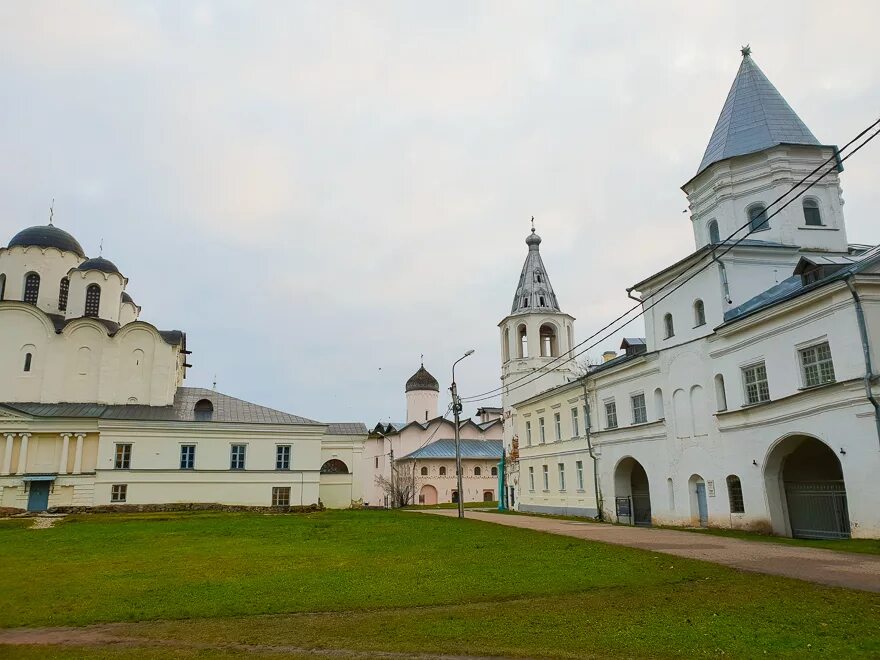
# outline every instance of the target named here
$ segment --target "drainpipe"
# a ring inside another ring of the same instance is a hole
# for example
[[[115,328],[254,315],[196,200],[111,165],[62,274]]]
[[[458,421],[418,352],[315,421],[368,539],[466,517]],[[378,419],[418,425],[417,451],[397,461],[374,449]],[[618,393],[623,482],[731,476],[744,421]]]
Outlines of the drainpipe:
[[[871,382],[873,378],[873,369],[871,359],[870,346],[865,318],[861,300],[853,285],[853,276],[851,275],[844,280],[853,298],[855,307],[864,357],[865,367],[864,383],[866,396],[874,408],[874,415],[878,438],[878,442],[880,442],[880,404],[873,394]]]
[[[597,505],[597,517],[599,521],[603,520],[603,513],[598,480],[598,458],[594,453],[591,440],[591,422],[590,409],[587,390],[587,376],[583,376],[584,398],[585,402],[584,406],[585,416],[585,432],[589,454],[593,462],[595,500]]]

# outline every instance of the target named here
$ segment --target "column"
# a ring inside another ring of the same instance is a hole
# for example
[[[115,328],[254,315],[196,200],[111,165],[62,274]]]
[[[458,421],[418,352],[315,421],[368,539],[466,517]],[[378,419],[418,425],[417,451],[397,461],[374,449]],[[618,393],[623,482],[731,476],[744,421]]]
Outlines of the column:
[[[5,436],[6,440],[5,449],[2,466],[2,475],[9,475],[11,471],[11,461],[13,446],[15,435],[14,433],[6,433]]]
[[[76,440],[75,457],[73,473],[76,474],[81,474],[82,462],[83,444],[85,433],[76,433]]]
[[[67,474],[67,469],[69,453],[69,441],[72,434],[68,433],[62,433],[62,447],[61,458],[58,471],[59,474]]]
[[[25,474],[27,465],[28,442],[29,442],[30,433],[20,433],[21,441],[19,457],[18,474]]]

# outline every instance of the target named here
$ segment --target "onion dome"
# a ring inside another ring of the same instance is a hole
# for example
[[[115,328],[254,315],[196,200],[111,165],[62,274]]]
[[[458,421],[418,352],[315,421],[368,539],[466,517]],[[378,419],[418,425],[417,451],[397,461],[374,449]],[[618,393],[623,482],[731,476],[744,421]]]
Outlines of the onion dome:
[[[538,249],[538,247],[542,241],[541,237],[535,233],[535,229],[532,227],[531,233],[526,239],[526,243],[530,249],[535,245],[534,249]]]
[[[106,273],[112,273],[121,274],[117,266],[110,261],[101,257],[88,259],[75,268],[75,270],[83,271],[96,270]]]
[[[29,247],[54,248],[73,253],[84,259],[85,254],[79,242],[70,234],[52,225],[36,226],[25,229],[16,234],[9,242],[8,247]]]
[[[439,383],[422,365],[416,373],[406,381],[405,392],[425,390],[435,391],[439,392]]]

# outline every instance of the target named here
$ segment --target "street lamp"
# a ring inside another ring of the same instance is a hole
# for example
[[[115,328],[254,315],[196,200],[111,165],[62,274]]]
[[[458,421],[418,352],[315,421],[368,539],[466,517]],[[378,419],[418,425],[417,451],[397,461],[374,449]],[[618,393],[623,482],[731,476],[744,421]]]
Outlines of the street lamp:
[[[455,367],[457,363],[474,353],[473,349],[467,351],[464,355],[453,363],[452,368],[452,382],[451,389],[454,418],[454,431],[456,463],[458,502],[458,518],[464,518],[464,495],[462,483],[462,472],[460,442],[460,425],[459,416],[462,409],[461,401],[457,394],[457,388],[455,380]]]

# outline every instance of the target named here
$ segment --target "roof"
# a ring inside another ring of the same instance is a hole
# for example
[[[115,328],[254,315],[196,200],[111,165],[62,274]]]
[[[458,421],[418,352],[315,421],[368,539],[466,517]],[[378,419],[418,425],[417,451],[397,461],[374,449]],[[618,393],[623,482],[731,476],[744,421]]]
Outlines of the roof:
[[[48,313],[44,312],[51,321],[55,329],[56,333],[61,333],[66,326],[72,322],[86,318],[90,320],[101,324],[107,329],[109,336],[115,335],[121,328],[120,324],[109,320],[96,317],[82,317],[66,318],[61,315]],[[185,349],[185,332],[178,330],[156,330],[167,344],[174,346],[183,344]],[[145,321],[138,320],[137,323],[153,326]]]
[[[500,459],[502,455],[502,440],[460,440],[460,450],[462,459]],[[403,457],[398,460],[417,459],[455,459],[455,441],[451,439],[442,439],[433,442]]]
[[[64,418],[89,418],[111,420],[190,422],[209,423],[288,424],[320,424],[315,421],[255,404],[208,389],[201,388],[179,387],[175,395],[174,404],[170,406],[125,405],[107,405],[91,403],[60,403],[54,404],[32,403],[0,403],[2,406],[37,417]],[[208,419],[196,419],[194,408],[196,403],[205,398],[213,404],[213,412]]]
[[[366,435],[368,432],[367,427],[362,422],[346,422],[344,423],[330,423],[328,426],[328,434],[339,435]]]
[[[639,337],[625,337],[622,341],[620,348],[626,348],[627,346],[631,346],[646,345],[646,339]]]
[[[76,239],[71,234],[52,225],[29,227],[17,233],[10,241],[8,245],[9,249],[16,246],[25,247],[33,246],[47,248],[52,248],[75,253],[81,258],[85,258],[84,250]]]
[[[814,145],[821,146],[816,138],[752,59],[750,50],[747,46],[743,51],[743,58],[697,171],[698,175],[711,165],[732,157],[758,152],[782,144]]]
[[[511,309],[511,314],[522,314],[537,311],[548,311],[561,312],[560,308],[539,252],[539,246],[542,239],[535,233],[534,226],[526,240],[528,251],[521,273]]]
[[[117,266],[112,262],[102,257],[96,257],[88,259],[77,266],[74,270],[83,271],[95,270],[107,273],[112,273],[121,274]]]
[[[419,369],[406,381],[405,392],[424,390],[439,391],[439,382],[421,365]]]

